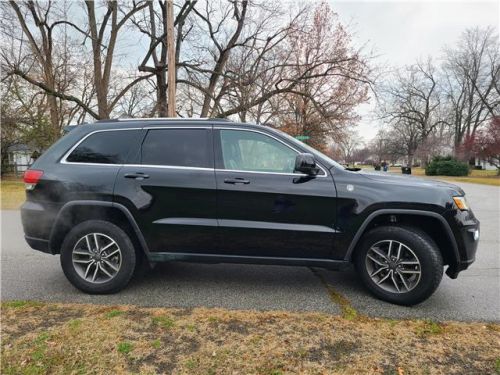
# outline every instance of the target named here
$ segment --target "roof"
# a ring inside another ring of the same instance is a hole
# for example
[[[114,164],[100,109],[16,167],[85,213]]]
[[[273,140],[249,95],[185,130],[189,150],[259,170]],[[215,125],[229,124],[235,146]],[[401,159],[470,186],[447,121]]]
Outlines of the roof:
[[[83,123],[75,127],[68,127],[67,131],[82,126],[86,128],[94,128],[97,126],[102,129],[131,128],[156,127],[161,127],[166,125],[183,126],[190,126],[197,125],[201,126],[215,124],[223,125],[229,127],[263,127],[267,126],[253,123],[245,123],[235,122],[228,119],[220,118],[127,118],[125,119],[113,119],[99,120],[93,123]]]
[[[8,152],[33,152],[31,151],[35,150],[26,144],[17,144],[9,147],[7,149]]]
[[[190,122],[206,121],[217,122],[232,122],[231,120],[224,118],[179,118],[158,117],[156,118],[125,118],[109,119],[99,120],[94,123],[126,122],[185,122],[183,121]]]

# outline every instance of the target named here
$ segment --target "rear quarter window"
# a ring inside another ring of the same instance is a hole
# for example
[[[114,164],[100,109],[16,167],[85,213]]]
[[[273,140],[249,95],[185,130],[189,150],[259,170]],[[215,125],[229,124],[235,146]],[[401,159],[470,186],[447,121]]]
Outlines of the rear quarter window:
[[[118,130],[114,131],[103,131],[92,134],[83,140],[70,154],[66,159],[67,162],[80,163],[115,164],[121,164],[126,162],[130,150],[140,134],[140,130]]]

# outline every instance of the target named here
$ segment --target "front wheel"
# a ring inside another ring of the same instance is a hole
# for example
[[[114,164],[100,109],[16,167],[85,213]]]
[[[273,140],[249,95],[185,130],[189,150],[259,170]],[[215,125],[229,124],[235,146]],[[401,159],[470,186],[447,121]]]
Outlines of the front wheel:
[[[136,256],[132,242],[125,232],[117,226],[109,222],[97,220],[91,220],[80,223],[68,233],[63,242],[61,250],[61,265],[66,276],[73,285],[82,291],[92,294],[103,294],[116,292],[124,288],[128,283],[133,275],[136,263]]]
[[[442,278],[443,272],[443,260],[438,248],[432,239],[424,232],[416,228],[412,228],[393,226],[386,226],[373,229],[364,236],[362,242],[355,255],[355,265],[365,286],[375,295],[383,300],[400,305],[415,305],[427,299],[437,288]]]

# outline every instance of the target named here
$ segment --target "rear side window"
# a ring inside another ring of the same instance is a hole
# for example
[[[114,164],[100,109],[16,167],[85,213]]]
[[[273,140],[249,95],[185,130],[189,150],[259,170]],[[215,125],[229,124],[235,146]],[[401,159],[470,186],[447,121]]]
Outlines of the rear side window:
[[[212,148],[209,142],[209,130],[205,129],[156,129],[149,130],[143,142],[142,149],[142,164],[170,166],[191,167],[199,167],[208,168],[212,167],[211,162],[210,151]]]
[[[71,153],[65,160],[69,162],[84,163],[113,164],[120,164],[125,163],[129,152],[134,142],[139,135],[139,130],[122,130],[118,131],[106,131],[94,133],[82,141]]]

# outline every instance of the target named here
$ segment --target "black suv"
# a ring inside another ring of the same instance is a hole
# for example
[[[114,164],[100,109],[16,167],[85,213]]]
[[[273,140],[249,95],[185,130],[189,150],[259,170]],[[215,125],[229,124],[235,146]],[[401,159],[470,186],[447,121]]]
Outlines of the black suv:
[[[216,119],[134,119],[101,121],[76,126],[39,158],[25,175],[27,200],[22,207],[22,218],[26,239],[32,248],[53,254],[60,254],[63,271],[73,285],[87,293],[113,293],[125,287],[140,264],[152,264],[163,261],[186,261],[210,263],[244,263],[292,265],[338,269],[353,263],[366,287],[381,299],[403,305],[415,304],[429,297],[441,281],[444,265],[448,266],[446,273],[453,279],[474,261],[479,235],[479,223],[468,206],[461,189],[450,184],[404,176],[369,173],[343,167],[328,157],[284,133],[267,126],[235,123]]]

